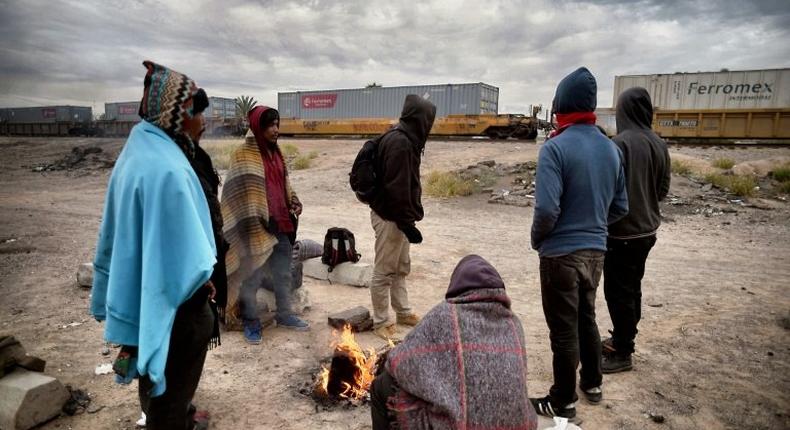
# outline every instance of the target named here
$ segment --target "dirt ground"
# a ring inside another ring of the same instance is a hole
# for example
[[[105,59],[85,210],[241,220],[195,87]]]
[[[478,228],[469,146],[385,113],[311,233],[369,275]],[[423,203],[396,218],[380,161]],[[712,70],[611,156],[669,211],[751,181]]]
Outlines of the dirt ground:
[[[672,197],[681,204],[663,206],[667,217],[647,264],[644,285],[644,308],[633,372],[604,377],[604,402],[597,407],[579,401],[578,410],[583,429],[790,429],[790,206],[785,200],[768,198],[746,200],[746,204],[700,200],[699,184],[673,175]],[[0,147],[0,332],[14,334],[31,353],[47,360],[46,372],[73,386],[89,391],[93,399],[92,413],[63,416],[43,425],[43,429],[131,429],[139,415],[136,384],[125,387],[114,384],[110,375],[94,376],[94,367],[112,360],[102,354],[102,326],[87,314],[90,290],[78,287],[74,278],[78,264],[92,260],[109,171],[101,168],[102,161],[74,170],[48,170],[41,167],[69,154],[74,146],[97,145],[110,155],[119,152],[123,139],[2,138]],[[224,334],[222,346],[209,352],[195,403],[211,412],[214,429],[370,429],[368,407],[323,409],[297,392],[330,352],[331,329],[325,324],[328,313],[370,303],[368,290],[305,279],[314,306],[305,316],[313,324],[310,332],[298,333],[277,328],[265,330],[263,344],[251,347],[238,332]],[[544,395],[551,384],[551,354],[540,300],[537,253],[528,247],[532,208],[487,204],[487,195],[448,199],[424,198],[425,220],[419,224],[425,242],[412,248],[412,274],[408,279],[412,304],[422,314],[442,299],[453,266],[466,254],[477,253],[491,261],[503,277],[527,335],[530,395]],[[367,208],[355,200],[347,185],[347,172],[362,140],[286,140],[304,151],[319,151],[313,168],[292,172],[292,181],[304,204],[299,236],[321,241],[327,227],[344,226],[354,231],[364,261],[372,261],[373,236]],[[429,141],[422,171],[459,169],[483,160],[512,163],[536,159],[540,143],[476,141]],[[790,156],[789,148],[673,148],[672,156],[703,161],[727,156],[739,163]],[[602,334],[611,326],[602,290],[598,295],[598,320]],[[358,337],[364,346],[383,346],[383,342],[365,332]],[[664,416],[663,425],[652,421],[650,414]]]

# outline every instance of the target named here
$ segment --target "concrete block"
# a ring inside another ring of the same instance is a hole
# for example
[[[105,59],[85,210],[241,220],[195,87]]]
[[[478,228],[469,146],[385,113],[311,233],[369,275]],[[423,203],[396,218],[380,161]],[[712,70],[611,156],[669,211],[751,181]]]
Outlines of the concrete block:
[[[307,310],[311,308],[311,303],[308,290],[304,286],[294,290],[291,299],[291,306],[293,311],[297,314],[302,315]],[[258,291],[258,303],[265,303],[266,309],[273,312],[277,310],[275,297],[273,292],[263,288]]]
[[[57,379],[43,374],[22,369],[17,369],[0,379],[0,428],[7,430],[27,430],[51,419],[59,415],[63,406],[70,396],[68,391]]]
[[[346,324],[350,325],[353,332],[360,332],[372,329],[373,323],[369,310],[361,305],[356,307],[328,316],[328,324],[334,328],[341,330]]]
[[[332,283],[342,284],[360,287],[370,287],[372,277],[373,269],[372,265],[365,263],[350,263],[348,262],[335,266],[332,272],[328,272],[328,266],[324,264],[318,259],[312,259],[304,262],[303,273],[309,277],[321,280],[327,280]]]
[[[92,263],[84,263],[79,266],[77,272],[77,283],[82,287],[92,287],[93,277],[93,267]]]

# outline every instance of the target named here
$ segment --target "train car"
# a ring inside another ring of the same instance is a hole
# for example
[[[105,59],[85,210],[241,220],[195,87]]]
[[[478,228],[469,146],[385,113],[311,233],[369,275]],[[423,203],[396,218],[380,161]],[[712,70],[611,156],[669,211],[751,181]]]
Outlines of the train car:
[[[401,111],[405,97],[409,94],[417,94],[430,100],[437,108],[437,118],[431,131],[431,136],[487,136],[493,139],[506,139],[511,137],[521,139],[536,139],[539,130],[548,126],[546,121],[522,115],[498,114],[499,88],[483,83],[453,84],[386,87],[373,86],[364,88],[303,91],[278,93],[278,109],[281,115],[281,133],[285,135],[317,136],[326,135],[371,135],[380,134],[396,123]]]
[[[92,108],[83,106],[60,105],[58,106],[24,107],[20,108],[0,108],[0,134],[11,135],[44,136],[60,136],[79,135],[86,133],[92,120]]]
[[[777,69],[691,73],[615,76],[613,105],[621,93],[629,88],[640,86],[648,90],[654,105],[653,129],[661,136],[674,142],[721,143],[744,141],[753,141],[757,143],[790,143],[790,68]]]
[[[480,136],[486,136],[492,139],[506,139],[511,137],[519,139],[536,139],[539,129],[546,129],[550,127],[549,123],[536,118],[522,115],[451,115],[436,119],[430,133],[431,136],[463,136],[467,137]],[[398,122],[397,118],[360,118],[338,119],[314,119],[280,118],[280,134],[287,136],[333,136],[356,135],[376,135],[382,133]]]

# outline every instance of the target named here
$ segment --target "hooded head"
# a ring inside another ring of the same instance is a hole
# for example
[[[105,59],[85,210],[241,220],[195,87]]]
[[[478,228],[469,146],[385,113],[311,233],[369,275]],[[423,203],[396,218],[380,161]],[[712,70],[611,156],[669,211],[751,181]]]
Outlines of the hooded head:
[[[258,144],[263,146],[270,145],[275,145],[279,136],[279,113],[276,109],[265,106],[257,106],[248,112],[249,123]]]
[[[407,95],[404,104],[400,119],[400,126],[418,147],[422,151],[434,121],[436,113],[436,107],[431,102],[416,95]]]
[[[149,61],[144,61],[143,65],[148,69],[144,81],[144,93],[140,103],[139,114],[141,118],[159,127],[175,140],[180,141],[185,141],[191,149],[187,148],[188,152],[194,152],[193,144],[200,138],[204,125],[202,113],[208,105],[208,98],[204,90],[197,87],[194,81],[182,74],[166,67]]]
[[[582,112],[593,112],[597,104],[597,86],[595,78],[587,68],[581,67],[562,79],[558,85],[552,105],[553,113],[564,114]]]
[[[623,92],[618,98],[616,109],[616,120],[617,132],[619,133],[629,129],[651,129],[653,113],[653,108],[649,93],[646,89],[639,87],[634,87]]]
[[[478,289],[504,289],[505,287],[503,280],[495,268],[483,258],[477,255],[469,255],[461,259],[452,273],[449,286],[445,296],[446,299],[456,297],[467,291]]]

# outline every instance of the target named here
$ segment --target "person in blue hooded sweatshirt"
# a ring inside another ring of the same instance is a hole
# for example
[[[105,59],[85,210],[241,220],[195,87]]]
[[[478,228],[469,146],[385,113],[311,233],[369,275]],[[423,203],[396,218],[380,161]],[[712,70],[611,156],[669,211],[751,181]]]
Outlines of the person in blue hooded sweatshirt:
[[[595,318],[596,291],[603,269],[608,226],[629,213],[621,151],[595,124],[596,93],[597,89],[595,78],[584,66],[565,77],[558,85],[552,107],[557,121],[557,128],[540,150],[536,178],[535,208],[531,233],[532,247],[539,252],[542,305],[549,330],[553,361],[554,382],[547,397],[531,399],[536,411],[543,416],[576,417],[576,370],[581,362],[579,387],[592,404],[602,400],[601,342]]]
[[[211,280],[217,254],[211,213],[204,189],[194,167],[196,155],[204,155],[197,143],[206,125],[201,112],[209,105],[205,92],[186,76],[147,60],[144,65],[147,69],[139,112],[143,120],[133,128],[111,174],[95,256],[91,311],[97,320],[105,322],[105,340],[123,346],[114,367],[120,381],[128,382],[137,375],[141,406],[146,415],[148,430],[202,428],[191,402],[199,381],[208,346],[216,327],[214,314],[209,304],[216,291]]]

